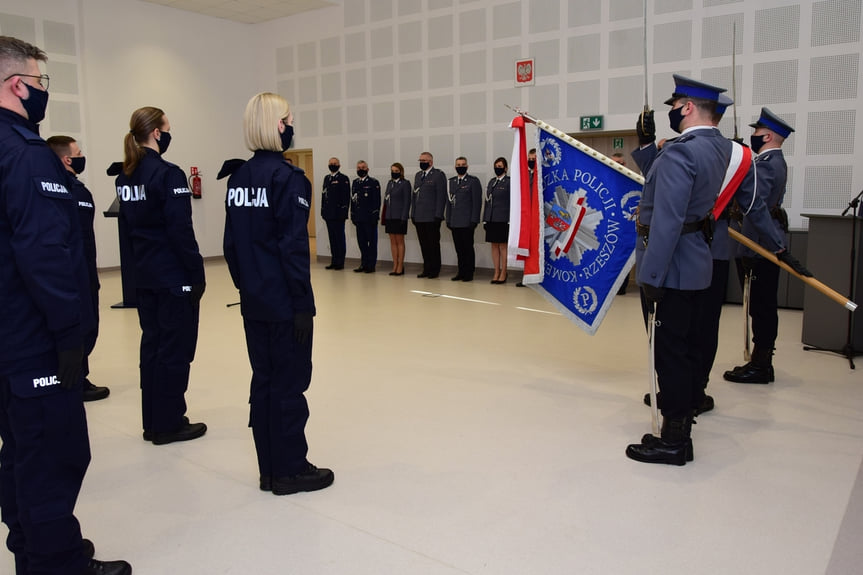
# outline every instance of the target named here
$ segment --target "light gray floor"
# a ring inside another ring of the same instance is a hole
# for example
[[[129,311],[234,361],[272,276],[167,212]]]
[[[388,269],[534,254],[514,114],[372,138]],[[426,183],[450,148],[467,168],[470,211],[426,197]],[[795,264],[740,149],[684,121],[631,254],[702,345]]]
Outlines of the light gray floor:
[[[93,382],[111,386],[111,398],[87,406],[94,457],[76,510],[87,536],[95,541],[99,558],[127,558],[138,574],[519,574],[825,574],[852,573],[861,535],[863,421],[863,379],[841,356],[801,351],[801,311],[781,311],[775,383],[766,387],[723,383],[720,372],[742,361],[740,306],[724,310],[720,347],[710,389],[718,406],[694,427],[695,461],[682,468],[641,464],[625,459],[624,448],[650,429],[649,410],[640,403],[646,388],[646,347],[637,294],[618,297],[596,336],[582,334],[531,290],[514,288],[517,271],[504,286],[492,286],[482,274],[472,283],[416,279],[415,273],[391,278],[384,263],[376,274],[325,271],[321,262],[312,265],[318,310],[308,432],[311,462],[335,469],[336,484],[321,492],[280,497],[260,492],[248,419],[247,390],[250,376],[239,309],[225,305],[238,300],[223,263],[209,263],[197,356],[187,397],[191,420],[208,422],[210,432],[199,441],[156,447],[141,440],[137,362],[139,334],[136,311],[107,309],[120,298],[119,273],[102,274],[102,334],[91,362]],[[12,572],[9,553],[0,560],[0,572]]]

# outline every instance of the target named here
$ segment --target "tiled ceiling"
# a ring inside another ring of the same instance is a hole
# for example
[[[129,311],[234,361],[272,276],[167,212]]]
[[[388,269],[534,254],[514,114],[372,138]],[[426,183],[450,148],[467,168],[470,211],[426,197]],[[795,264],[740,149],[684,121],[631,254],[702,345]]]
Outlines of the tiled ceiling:
[[[252,24],[272,20],[299,13],[337,5],[337,2],[322,0],[143,0],[152,3],[238,22]]]

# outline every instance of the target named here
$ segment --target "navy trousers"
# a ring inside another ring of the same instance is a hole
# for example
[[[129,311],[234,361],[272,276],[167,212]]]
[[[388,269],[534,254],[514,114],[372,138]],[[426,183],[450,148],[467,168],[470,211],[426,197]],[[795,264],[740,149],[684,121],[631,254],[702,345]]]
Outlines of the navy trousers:
[[[358,244],[361,254],[361,264],[364,269],[369,270],[374,270],[376,266],[377,256],[378,231],[377,226],[377,221],[362,221],[360,222],[355,222]]]
[[[336,219],[338,220],[327,219],[326,222],[331,253],[331,265],[338,267],[344,266],[346,250],[345,219]]]
[[[183,292],[180,287],[161,290],[137,289],[139,323],[142,330],[140,350],[140,368],[143,430],[156,433],[177,431],[183,424],[183,417],[186,412],[185,393],[188,387],[190,365],[194,358],[197,342],[199,318],[199,304],[192,302],[190,294]]]
[[[0,505],[3,521],[9,529],[6,545],[15,556],[17,575],[65,575],[83,572],[88,560],[83,556],[80,526],[74,515],[74,510],[83,479],[90,461],[89,441],[86,418],[80,389],[68,391],[57,386],[37,387],[33,379],[56,373],[56,356],[52,353],[14,366],[0,365]]]
[[[252,430],[258,461],[260,476],[276,478],[295,474],[305,468],[308,448],[304,429],[309,416],[308,404],[304,395],[310,384],[312,368],[312,337],[303,345],[298,344],[294,337],[293,322],[263,322],[243,319],[249,358],[253,373],[250,388],[250,416],[249,425]]]

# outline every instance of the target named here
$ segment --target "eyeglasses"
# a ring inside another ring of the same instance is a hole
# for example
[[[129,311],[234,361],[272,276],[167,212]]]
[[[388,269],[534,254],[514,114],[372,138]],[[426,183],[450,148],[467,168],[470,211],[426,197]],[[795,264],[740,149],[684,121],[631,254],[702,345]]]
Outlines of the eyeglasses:
[[[15,76],[37,78],[39,83],[40,87],[47,91],[49,87],[50,79],[49,74],[35,75],[16,73],[17,74],[12,74],[4,78],[3,82]]]

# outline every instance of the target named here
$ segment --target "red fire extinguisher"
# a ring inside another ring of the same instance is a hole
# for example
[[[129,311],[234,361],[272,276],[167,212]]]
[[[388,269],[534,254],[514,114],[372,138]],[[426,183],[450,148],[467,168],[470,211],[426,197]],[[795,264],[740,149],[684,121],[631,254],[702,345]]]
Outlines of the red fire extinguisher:
[[[191,168],[190,185],[192,197],[199,200],[202,196],[202,186],[200,174],[197,167],[193,166]]]

